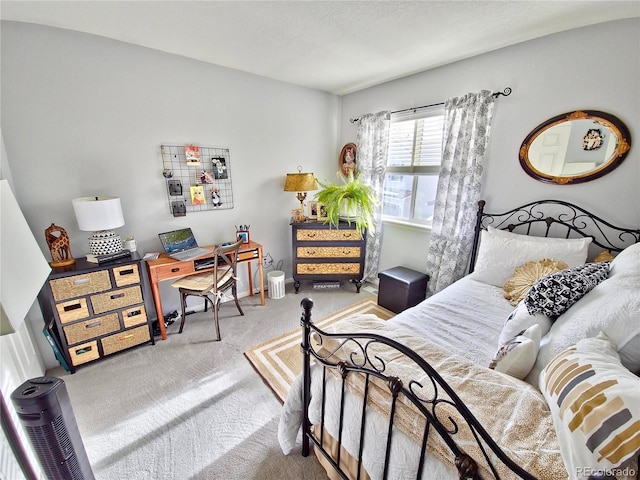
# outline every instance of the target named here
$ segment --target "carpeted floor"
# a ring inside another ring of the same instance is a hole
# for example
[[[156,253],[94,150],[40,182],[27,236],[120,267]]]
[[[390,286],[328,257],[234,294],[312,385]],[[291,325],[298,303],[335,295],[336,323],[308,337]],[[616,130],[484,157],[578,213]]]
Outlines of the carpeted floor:
[[[285,298],[276,300],[268,299],[265,307],[260,306],[258,296],[240,299],[245,315],[240,317],[232,302],[221,306],[221,342],[214,342],[212,312],[188,315],[183,334],[177,335],[177,323],[169,327],[169,339],[129,350],[102,361],[81,367],[72,376],[59,367],[46,372],[53,375],[65,381],[79,428],[97,480],[141,479],[166,480],[199,479],[327,479],[326,475],[313,455],[306,458],[301,456],[299,448],[286,457],[282,454],[277,441],[277,427],[282,405],[243,355],[248,348],[298,327],[301,311],[300,302],[306,295],[314,299],[313,319],[319,319],[339,309],[373,296],[364,289],[357,295],[354,286],[348,284],[337,290],[315,290],[304,284],[297,296],[289,284]]]
[[[291,385],[296,377],[302,370],[302,357],[300,351],[301,340],[300,327],[293,330],[250,348],[245,354],[258,373],[270,387],[282,402],[286,399]],[[331,324],[351,315],[372,313],[385,320],[394,317],[394,313],[378,305],[375,296],[340,309],[321,319],[315,320],[314,324],[323,330]]]

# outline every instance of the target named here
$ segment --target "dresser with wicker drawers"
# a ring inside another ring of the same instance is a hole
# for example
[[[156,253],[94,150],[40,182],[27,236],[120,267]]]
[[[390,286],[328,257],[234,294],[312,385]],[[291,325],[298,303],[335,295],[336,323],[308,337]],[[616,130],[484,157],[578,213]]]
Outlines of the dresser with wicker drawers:
[[[146,312],[143,295],[143,284],[144,280],[140,257],[134,252],[131,257],[101,265],[88,262],[84,259],[77,259],[75,264],[69,267],[56,268],[52,271],[39,296],[39,301],[46,323],[52,322],[49,334],[54,336],[60,351],[72,374],[79,365],[102,359],[112,354],[146,342],[154,343],[153,331]]]
[[[366,240],[355,229],[354,224],[350,225],[346,222],[341,222],[337,228],[321,222],[311,221],[292,222],[293,270],[294,287],[297,294],[302,280],[311,280],[315,282],[327,282],[349,281],[355,283],[358,294],[361,288],[364,271],[364,262],[366,250]]]

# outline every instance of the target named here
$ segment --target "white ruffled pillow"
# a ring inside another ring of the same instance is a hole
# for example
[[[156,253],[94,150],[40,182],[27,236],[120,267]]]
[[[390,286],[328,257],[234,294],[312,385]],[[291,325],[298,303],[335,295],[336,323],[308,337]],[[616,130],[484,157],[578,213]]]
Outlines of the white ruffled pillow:
[[[554,356],[583,339],[594,337],[602,330],[616,345],[624,366],[633,372],[640,372],[640,276],[634,277],[610,277],[596,286],[556,320],[547,334],[542,340],[536,363],[526,380],[533,385],[538,385],[538,375]]]
[[[536,237],[517,234],[489,227],[486,231],[482,231],[480,235],[480,243],[476,263],[471,277],[478,281],[499,287],[502,287],[513,274],[516,268],[528,261],[534,261],[543,258],[552,258],[566,262],[570,268],[585,263],[592,238],[566,239]]]
[[[635,277],[640,276],[640,243],[636,243],[626,248],[622,251],[611,261],[609,277]]]

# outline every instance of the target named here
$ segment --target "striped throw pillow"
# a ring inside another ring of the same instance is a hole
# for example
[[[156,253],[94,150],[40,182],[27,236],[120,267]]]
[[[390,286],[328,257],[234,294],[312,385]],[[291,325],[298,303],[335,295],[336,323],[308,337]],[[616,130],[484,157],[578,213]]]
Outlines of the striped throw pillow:
[[[584,339],[556,356],[542,372],[539,383],[540,389],[549,405],[564,462],[571,479],[585,479],[597,472],[608,472],[616,474],[616,470],[621,470],[640,450],[640,379],[622,365],[614,345],[603,332],[596,337]]]

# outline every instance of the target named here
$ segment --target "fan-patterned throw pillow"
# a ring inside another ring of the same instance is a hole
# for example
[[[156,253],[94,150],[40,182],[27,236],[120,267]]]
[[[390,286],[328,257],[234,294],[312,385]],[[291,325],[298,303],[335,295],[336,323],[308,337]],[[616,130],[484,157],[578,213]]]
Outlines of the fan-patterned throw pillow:
[[[612,343],[603,332],[596,337],[584,339],[556,356],[541,373],[539,386],[550,408],[564,462],[571,479],[584,479],[599,471],[612,472],[615,476],[640,450],[640,402],[638,398],[640,390],[640,379],[622,365]]]
[[[589,263],[548,275],[542,278],[531,287],[523,300],[530,314],[541,313],[550,317],[557,317],[563,313],[599,283],[606,279],[609,273],[609,262]]]

